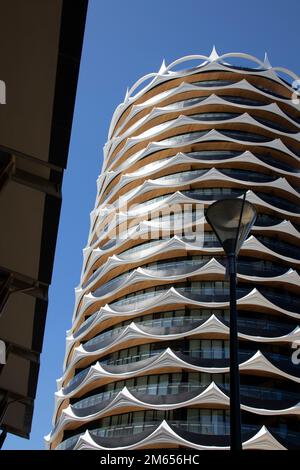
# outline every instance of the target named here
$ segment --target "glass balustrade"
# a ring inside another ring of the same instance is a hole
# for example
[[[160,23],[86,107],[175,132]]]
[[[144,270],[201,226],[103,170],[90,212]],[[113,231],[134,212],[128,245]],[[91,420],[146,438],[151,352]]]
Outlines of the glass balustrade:
[[[272,140],[272,137],[267,137],[257,133],[251,132],[232,130],[221,129],[217,129],[218,132],[225,137],[242,141],[257,142],[267,142]],[[210,131],[204,130],[206,131],[197,131],[178,135],[164,139],[158,141],[160,145],[166,145],[183,144],[193,142],[198,139],[206,135]]]
[[[258,212],[255,224],[256,227],[272,226],[277,225],[283,222],[285,220],[284,219],[279,217],[260,212]]]
[[[174,111],[185,108],[197,105],[199,102],[199,104],[208,98],[206,95],[201,97],[194,98],[183,100],[177,101],[171,104],[164,106],[159,107],[165,110],[174,110]],[[266,103],[260,101],[239,96],[229,95],[225,95],[221,94],[223,95],[218,95],[220,98],[231,103],[253,106],[262,106]],[[200,87],[205,85],[201,85],[201,82],[199,82]],[[237,113],[229,113],[232,114],[239,114]],[[215,85],[210,85],[213,86]],[[209,113],[212,114],[214,113]]]
[[[151,328],[161,328],[165,329],[174,328],[180,328],[190,326],[194,324],[199,323],[206,320],[193,317],[175,317],[171,318],[163,318],[145,321],[136,321],[136,319],[132,319],[132,321],[139,325],[142,329],[144,327]],[[84,342],[84,347],[87,351],[91,346],[101,346],[101,343],[105,342],[109,339],[112,340],[119,336],[120,332],[124,330],[127,326],[120,326],[122,327],[112,329],[93,338],[85,343]]]
[[[218,80],[210,79],[212,80],[207,80],[192,82],[192,85],[195,85],[201,87],[215,87],[215,86],[219,87],[233,84],[236,81],[232,80],[228,80],[222,79]]]
[[[200,394],[209,386],[206,384],[199,384],[188,382],[179,382],[177,383],[169,383],[134,386],[127,386],[127,389],[132,393],[141,396],[145,395],[160,396],[166,396],[170,395],[175,396],[184,393]],[[300,397],[300,393],[277,389],[250,385],[241,385],[240,387],[241,397],[247,397],[268,402],[269,401],[281,401],[289,400],[298,403]],[[107,400],[111,400],[121,391],[123,387],[104,392],[82,399],[72,405],[73,410],[96,407]],[[216,384],[228,394],[230,390],[229,384],[220,385]]]
[[[204,113],[197,113],[187,116],[189,117],[196,120],[201,121],[218,121],[229,120],[242,115],[240,114],[242,113],[232,112],[208,112]]]
[[[90,434],[96,438],[115,437],[123,437],[135,435],[147,431],[150,433],[157,428],[161,421],[143,421],[143,422],[132,424],[102,427],[90,430]],[[175,430],[182,430],[191,433],[206,436],[230,436],[230,426],[229,422],[203,423],[197,422],[174,420],[167,420],[168,424],[174,427]],[[291,431],[288,429],[281,429],[280,426],[276,427],[272,426],[266,426],[275,437],[286,439],[291,439],[297,442],[300,437],[300,433],[296,431]],[[56,448],[56,450],[63,450],[72,449],[75,445],[81,434],[80,433],[61,442]],[[261,427],[261,425],[255,424],[250,424],[242,423],[242,434],[253,435],[257,433]]]
[[[171,272],[171,270],[190,268],[199,268],[204,265],[211,259],[207,256],[198,255],[197,259],[174,261],[176,260],[172,260],[167,262],[163,260],[159,262],[154,263],[150,263],[140,266],[144,269],[148,269],[152,270],[156,268],[159,271],[164,270],[166,271],[166,275]],[[104,284],[93,292],[93,294],[95,297],[103,295],[109,291],[112,291],[125,280],[129,277],[130,273],[131,273],[136,269],[134,268],[129,270],[125,273],[112,279]]]
[[[180,190],[181,193],[193,198],[205,200],[216,200],[220,198],[231,197],[238,197],[242,195],[243,191],[237,188],[229,188],[225,187],[215,188],[195,188],[187,190]],[[296,213],[300,211],[300,205],[295,203],[290,202],[281,197],[271,195],[255,188],[255,193],[266,202],[274,206]],[[247,180],[255,182],[271,181],[277,178],[275,178],[246,170],[222,169],[221,172],[222,173],[237,179],[244,178]],[[160,202],[168,199],[172,195],[169,193],[145,201],[134,206],[134,208],[128,208],[132,216],[137,216],[145,212],[145,208],[152,205],[155,205]],[[102,248],[107,248],[114,245],[110,239]],[[98,239],[103,236],[108,229],[106,226],[99,234]],[[198,174],[197,170],[187,172],[189,176],[193,173]],[[173,179],[173,175],[171,176],[162,177],[166,182],[168,178]],[[177,178],[175,173],[174,178]],[[182,172],[183,175],[186,172]]]
[[[269,248],[276,253],[282,254],[283,256],[290,257],[294,259],[300,259],[300,248],[287,242],[281,240],[277,238],[266,237],[266,236],[261,235],[257,235],[256,238],[263,244],[268,248]]]
[[[239,151],[227,150],[202,150],[204,151],[200,151],[186,152],[185,154],[190,157],[202,160],[220,160],[232,158],[242,154],[243,153]]]
[[[258,196],[266,202],[275,207],[281,209],[294,213],[299,213],[300,211],[300,205],[295,202],[291,202],[280,197],[261,192],[259,192],[255,191]]]
[[[228,300],[229,290],[217,289],[212,288],[200,289],[194,282],[193,285],[184,287],[179,284],[174,284],[173,286],[181,295],[188,297],[192,295],[199,301],[217,301],[220,295],[225,303]],[[162,294],[169,290],[172,286],[170,285],[159,285],[144,292],[142,291],[137,291],[122,297],[111,303],[112,306],[120,307],[121,306],[131,305],[131,308],[136,308],[141,303],[151,298]],[[264,288],[263,286],[259,286],[259,292],[276,305],[281,306],[285,309],[291,309],[291,311],[298,311],[300,307],[300,301],[299,296],[293,295],[286,292],[281,292],[277,290],[269,288]],[[254,286],[242,287],[238,286],[237,291],[238,299],[250,293],[253,287]]]
[[[202,151],[186,152],[186,155],[200,160],[221,160],[235,157],[242,154],[241,152],[228,150],[214,150],[210,151]],[[267,153],[268,154],[254,154],[257,158],[263,162],[274,167],[275,168],[294,173],[299,173],[299,169],[279,159],[274,158],[271,154]],[[158,162],[153,162],[144,166],[140,171],[142,177],[142,174],[146,173],[163,164],[163,162],[170,159],[175,156],[171,156],[166,159],[161,160]],[[109,191],[105,193],[105,199],[110,195],[114,188],[113,180],[110,184],[111,187]],[[135,189],[134,189],[124,195],[127,198],[134,193]],[[253,171],[253,176],[260,178],[260,174]],[[263,177],[257,181],[264,181]],[[239,171],[234,169],[231,171]],[[224,174],[224,169],[221,170]],[[100,219],[97,219],[98,224]],[[272,124],[269,121],[268,124]]]
[[[188,317],[181,317],[159,318],[147,321],[133,318],[132,321],[143,329],[145,327],[148,329],[165,329],[163,330],[173,329],[172,334],[176,334],[176,329],[180,332],[179,330],[186,327],[195,328],[208,319],[211,315],[206,315],[201,318],[192,316]],[[273,332],[281,336],[292,331],[295,326],[278,321],[272,321],[255,318],[244,318],[238,317],[238,328],[250,328],[259,332],[271,333]],[[105,346],[109,338],[112,343],[128,325],[126,325],[111,329],[94,337],[90,340],[84,343],[84,349],[88,351],[93,349],[93,351]],[[221,320],[229,321],[229,315],[226,315],[225,319],[221,318]],[[165,330],[162,334],[169,334]]]
[[[185,348],[184,344],[178,345],[174,342],[167,345],[160,343],[148,343],[145,345],[137,346],[127,349],[122,349],[110,354],[106,357],[102,358],[99,362],[102,366],[122,366],[138,362],[155,357],[165,351],[168,346],[174,351],[182,354],[188,358],[200,360],[220,360],[229,359],[229,345],[227,340],[192,340],[188,340],[189,346]],[[284,354],[270,351],[262,346],[261,351],[269,360],[282,363],[292,367],[291,357],[288,353]],[[75,375],[64,388],[64,393],[66,394],[74,390],[84,379],[89,371],[89,366]],[[244,362],[250,358],[258,349],[243,349],[239,349],[239,359],[240,363]],[[211,345],[205,348],[206,343]]]
[[[256,182],[268,182],[273,181],[278,178],[261,173],[248,170],[227,169],[223,169],[219,169],[219,173],[226,175],[235,179],[239,179],[247,181]],[[195,179],[204,175],[209,170],[205,169],[206,170],[190,170],[171,174],[166,176],[160,177],[155,179],[155,181],[164,183],[168,182],[172,182],[177,183],[182,181],[191,180]]]

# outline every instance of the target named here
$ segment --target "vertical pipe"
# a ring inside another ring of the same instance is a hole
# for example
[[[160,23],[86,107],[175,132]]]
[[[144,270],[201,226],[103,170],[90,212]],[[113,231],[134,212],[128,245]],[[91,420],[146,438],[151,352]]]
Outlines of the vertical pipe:
[[[240,400],[240,381],[238,355],[238,340],[237,317],[236,292],[236,282],[237,278],[236,269],[236,258],[233,254],[228,257],[228,264],[230,283],[230,446],[231,450],[242,450],[241,423]]]

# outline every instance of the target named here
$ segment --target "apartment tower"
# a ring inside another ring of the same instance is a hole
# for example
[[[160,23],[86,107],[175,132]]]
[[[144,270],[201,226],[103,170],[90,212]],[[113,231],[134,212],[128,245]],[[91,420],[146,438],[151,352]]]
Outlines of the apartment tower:
[[[52,431],[46,439],[49,449],[124,449],[163,448],[229,449],[229,288],[224,254],[217,239],[205,219],[205,209],[217,199],[244,197],[256,206],[258,218],[239,255],[237,291],[243,449],[292,449],[300,447],[300,369],[297,343],[300,339],[300,295],[299,291],[300,239],[300,149],[299,140],[300,114],[297,96],[293,88],[296,75],[283,68],[271,66],[266,56],[263,61],[247,54],[226,54],[219,56],[214,48],[210,56],[197,55],[182,58],[137,81],[113,115],[104,152],[103,168],[98,180],[95,207],[91,214],[91,225],[80,282],[77,288],[72,326],[68,333],[63,377],[58,380]],[[175,222],[183,219],[179,209],[184,206],[191,217],[190,229],[194,236],[179,231]],[[168,219],[162,209],[176,203],[177,208]],[[196,207],[203,207],[202,217],[198,220]]]

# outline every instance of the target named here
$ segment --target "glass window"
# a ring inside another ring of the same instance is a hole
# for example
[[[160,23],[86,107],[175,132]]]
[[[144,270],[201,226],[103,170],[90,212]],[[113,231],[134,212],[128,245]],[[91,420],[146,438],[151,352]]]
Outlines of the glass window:
[[[157,393],[157,388],[158,376],[156,375],[152,375],[154,376],[150,376],[148,380],[148,389],[147,393],[151,394],[152,395],[156,395]]]
[[[126,385],[128,388],[132,388],[134,385],[134,378],[126,380]]]
[[[175,312],[175,316],[178,317],[184,317],[185,315],[185,310],[178,310],[176,311]]]
[[[203,409],[204,410],[200,410],[200,420],[201,430],[200,432],[204,434],[210,435],[212,434],[211,421],[211,410],[207,410]]]
[[[138,359],[137,357],[138,353],[138,347],[136,346],[134,347],[133,347],[129,349],[129,354],[127,355],[131,357],[133,361],[134,361]]]
[[[204,358],[210,359],[212,357],[211,344],[211,340],[202,340],[201,343],[201,357]]]
[[[128,352],[126,349],[122,349],[124,350],[120,350],[119,353],[119,358],[123,359],[124,358],[127,356]]]
[[[193,288],[198,289],[202,288],[201,287],[201,282],[199,281],[193,281]]]
[[[187,421],[198,421],[199,419],[199,409],[195,408],[192,408],[187,410]]]
[[[208,386],[211,382],[211,375],[206,373],[201,373],[200,378],[201,376],[201,385],[206,386]]]
[[[200,309],[199,308],[197,309],[192,308],[190,311],[191,318],[192,317],[196,318],[200,318],[202,317],[202,313]]]
[[[229,340],[228,342],[227,340],[223,342],[224,353],[224,357],[227,358],[229,358]]]
[[[143,411],[140,411],[132,413],[134,414],[133,419],[133,423],[142,423],[144,420],[144,413]]]
[[[117,387],[115,388],[119,389],[122,389],[125,385],[125,381],[123,380],[118,382],[117,383]]]
[[[136,382],[137,380],[137,385],[139,386],[146,385],[147,383],[147,376],[140,376],[142,377],[137,377]]]
[[[190,340],[190,355],[193,357],[199,357],[200,344],[200,340]]]
[[[212,374],[212,381],[219,386],[222,386],[223,384],[224,378],[223,374]]]
[[[110,417],[111,419],[111,423],[112,426],[116,426],[118,423],[118,418],[119,416],[117,415],[113,415],[115,416]],[[108,426],[111,424],[108,422],[109,418],[108,416],[108,418],[104,418],[102,424],[103,422],[103,426]],[[104,421],[104,420],[107,420],[106,424]]]
[[[212,340],[213,358],[217,359],[221,359],[222,358],[224,353],[223,348],[223,341],[221,340]]]
[[[125,425],[129,423],[129,413],[125,413],[125,414],[120,415],[120,423],[121,425]]]
[[[140,354],[146,354],[150,352],[150,344],[144,344],[139,346],[140,350]]]
[[[172,383],[176,382],[175,383],[183,381],[182,380],[182,374],[180,373],[175,373],[171,374],[171,379]]]
[[[167,394],[168,384],[168,375],[166,374],[162,374],[164,375],[160,375],[159,378],[158,394],[161,395],[165,395]]]
[[[162,410],[158,410],[154,413],[156,413],[156,420],[161,421],[163,421],[165,418],[165,412]]]
[[[188,381],[194,385],[198,385],[200,382],[200,374],[196,372],[191,372],[193,373],[188,373]]]
[[[145,420],[153,421],[155,418],[155,410],[147,410],[145,413]]]

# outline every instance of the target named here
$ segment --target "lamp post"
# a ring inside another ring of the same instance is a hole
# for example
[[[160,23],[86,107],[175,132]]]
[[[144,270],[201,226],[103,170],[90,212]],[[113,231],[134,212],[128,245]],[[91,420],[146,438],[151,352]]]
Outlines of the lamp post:
[[[237,272],[236,267],[237,256],[242,245],[249,233],[256,219],[256,209],[252,204],[245,200],[246,192],[243,199],[228,199],[216,201],[207,209],[206,218],[216,235],[227,257],[227,262],[230,285],[230,446],[231,450],[242,450],[241,423],[240,400],[240,382],[239,373],[238,350],[237,312],[236,297],[236,290]]]

